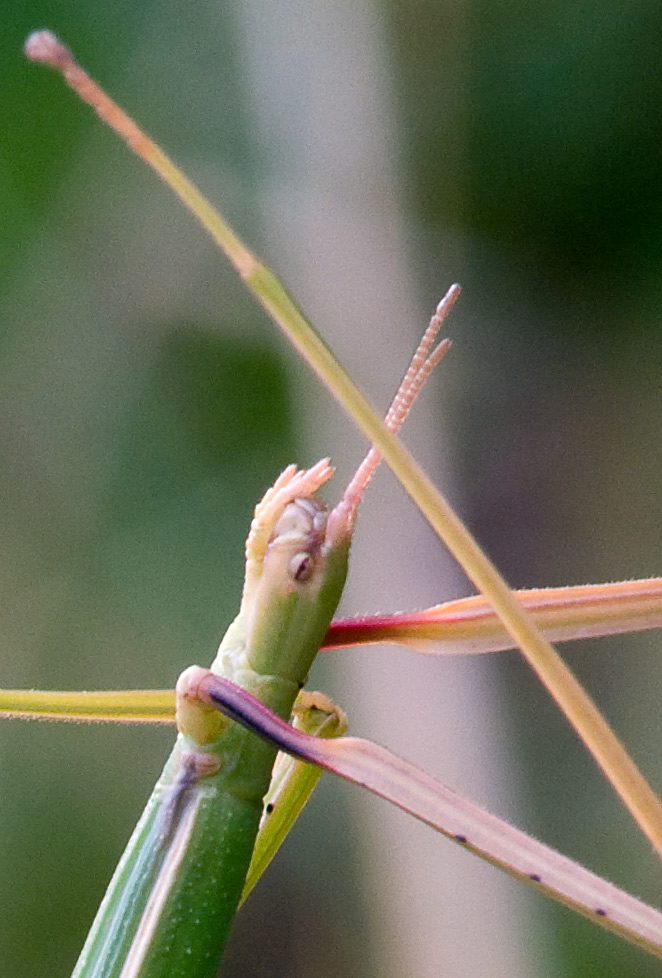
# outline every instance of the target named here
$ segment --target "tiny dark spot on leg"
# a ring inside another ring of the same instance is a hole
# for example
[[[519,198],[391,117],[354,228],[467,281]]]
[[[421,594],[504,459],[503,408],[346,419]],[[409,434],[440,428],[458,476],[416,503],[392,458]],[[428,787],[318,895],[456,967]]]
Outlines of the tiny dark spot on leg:
[[[595,913],[600,916],[606,917],[607,915],[607,911],[602,908],[596,908]]]
[[[529,879],[533,881],[533,882],[540,883],[541,879],[540,875],[533,873],[529,875]]]
[[[265,805],[265,810],[266,814],[270,814],[273,812],[274,808],[274,804],[272,803],[267,803],[266,807]]]
[[[460,834],[456,834],[454,837],[456,841],[457,841],[462,844],[466,844],[467,842],[467,837],[464,835]]]

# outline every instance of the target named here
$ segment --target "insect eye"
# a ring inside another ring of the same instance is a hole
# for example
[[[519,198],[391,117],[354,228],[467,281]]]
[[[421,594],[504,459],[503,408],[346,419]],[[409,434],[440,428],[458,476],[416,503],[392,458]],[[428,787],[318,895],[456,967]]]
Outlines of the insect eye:
[[[292,578],[298,582],[305,582],[311,577],[314,567],[314,563],[309,552],[299,552],[292,557],[289,563],[289,572]]]

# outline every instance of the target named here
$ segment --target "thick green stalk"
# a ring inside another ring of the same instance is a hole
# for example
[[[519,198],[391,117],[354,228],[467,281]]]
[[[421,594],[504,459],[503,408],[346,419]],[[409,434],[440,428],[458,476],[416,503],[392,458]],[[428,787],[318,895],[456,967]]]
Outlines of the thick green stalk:
[[[252,762],[251,782],[242,776],[240,792],[236,783],[236,769],[202,779],[190,789],[171,832],[164,838],[174,782],[180,767],[182,743],[176,747],[117,868],[77,964],[72,978],[214,978],[244,883],[262,808],[261,800],[269,781],[276,749],[264,744],[265,750],[255,751],[255,738],[233,726],[224,736],[224,751]]]

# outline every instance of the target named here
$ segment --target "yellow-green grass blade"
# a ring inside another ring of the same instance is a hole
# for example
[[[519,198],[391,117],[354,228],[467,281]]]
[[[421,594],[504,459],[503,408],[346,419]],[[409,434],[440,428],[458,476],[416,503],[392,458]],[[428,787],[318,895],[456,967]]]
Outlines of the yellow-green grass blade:
[[[174,724],[175,695],[173,690],[61,691],[21,690],[0,690],[0,717],[31,719],[47,719],[71,721],[145,723],[159,724]]]

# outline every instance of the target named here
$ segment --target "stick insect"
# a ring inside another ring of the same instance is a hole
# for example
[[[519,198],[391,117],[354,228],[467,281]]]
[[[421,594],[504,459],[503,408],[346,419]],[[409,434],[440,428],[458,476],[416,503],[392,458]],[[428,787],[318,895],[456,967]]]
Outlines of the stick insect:
[[[351,741],[341,741],[340,753],[349,756],[343,761],[333,746],[328,751],[300,736],[295,738],[268,713],[246,695],[212,677],[196,673],[186,673],[180,684],[180,729],[194,731],[197,744],[204,743],[207,736],[206,726],[209,722],[215,731],[222,722],[215,717],[217,707],[285,749],[369,786],[439,827],[439,807],[442,802],[431,785],[408,768],[398,768],[398,762],[377,751]],[[515,857],[506,844],[505,849],[494,848],[492,841],[476,842],[479,832],[476,827],[482,817],[469,807],[470,828],[465,831],[464,822],[445,830],[461,844],[484,850],[492,861],[515,867],[515,874],[537,887],[550,885],[551,877],[555,879],[554,887],[562,893],[564,884],[558,877],[569,874],[573,896],[563,897],[602,923],[628,933],[631,938],[654,950],[656,946],[655,928],[659,925],[655,913],[627,900],[619,906],[618,901],[624,899],[592,878],[582,876],[581,871],[564,863],[554,862],[555,857],[544,855],[541,849],[532,850],[530,863],[520,855]],[[630,785],[622,788],[623,774],[619,749],[611,743],[606,745],[605,732],[584,701],[575,710],[577,691],[573,686],[570,702],[565,704],[577,726],[581,725],[581,716],[589,716],[587,739],[592,742],[594,751],[608,769],[612,779],[620,788],[622,794],[654,844],[660,839],[654,802],[632,768],[625,761],[625,780]],[[183,844],[181,833],[189,831],[187,793],[195,783],[202,784],[215,773],[202,767],[198,754],[193,750],[193,757],[174,777],[177,786],[165,803],[166,814],[161,819],[156,833],[160,844],[176,851]],[[247,279],[254,281],[261,300],[278,319],[296,318],[296,310],[284,300],[275,283],[262,267],[252,263],[252,256],[237,247],[235,240],[219,225],[232,259]],[[151,952],[142,938],[129,940],[128,954],[117,965],[122,976],[172,973],[171,947],[164,950],[163,943],[158,952],[158,965],[149,956]],[[636,593],[621,593],[622,600],[634,603],[634,613],[630,606],[624,621],[621,612],[620,624],[608,626],[610,630],[633,627],[632,615],[638,616],[647,628],[656,623],[651,617],[651,607],[659,607],[658,581],[640,586]],[[494,620],[485,605],[472,605],[469,612],[472,624],[480,638],[472,637],[462,625],[459,634],[460,640],[477,642],[480,647],[510,647],[511,641],[501,636],[494,638],[495,628]],[[407,482],[404,470],[410,464],[397,445],[381,432],[370,411],[357,401],[354,406],[371,438]],[[562,595],[548,596],[542,599],[543,605],[551,601],[557,637],[575,634],[578,620],[586,624],[586,603],[595,598],[595,593],[582,591],[580,601],[583,607],[575,621],[560,620],[558,614],[563,601],[570,603],[570,611],[562,608],[562,614],[576,614],[577,604],[565,590]],[[457,609],[446,609],[414,619],[399,620],[394,627],[405,630],[404,641],[419,645],[430,640],[430,636],[422,630],[433,618],[434,624],[447,627],[448,618],[457,620]],[[53,40],[42,34],[31,42],[31,55],[37,60],[46,60],[63,70],[69,79],[79,71],[60,47],[52,46]],[[169,899],[164,889],[164,880],[171,872],[169,866],[164,877],[161,870],[149,882],[148,888],[153,895],[147,898],[147,911],[141,913],[140,919],[144,929],[150,930],[149,920],[160,913],[160,902]],[[525,618],[521,618],[515,605],[515,610],[502,610],[508,626],[526,647],[537,642]],[[464,539],[455,521],[437,517],[437,527],[445,523],[446,534],[451,536],[451,546],[462,547]],[[543,656],[542,670],[551,686],[563,701],[565,693],[557,687],[564,685],[557,678],[554,666],[550,666]],[[468,564],[473,570],[473,576],[490,590],[489,573],[485,574],[469,548]],[[311,484],[304,481],[297,491],[309,496],[311,488],[326,470],[322,468],[312,478]],[[38,713],[37,696],[23,700],[24,712]],[[374,625],[344,626],[347,632],[350,627],[359,628],[362,642],[366,635],[376,633]],[[213,709],[211,715],[203,709],[205,731],[199,732],[199,702]],[[21,711],[19,698],[5,700],[6,709]],[[203,969],[211,967],[204,961],[199,967],[204,970],[186,972],[192,975],[214,973]],[[603,626],[593,623],[591,610],[588,627],[597,634]],[[128,141],[142,142],[145,138],[133,130]],[[429,493],[423,480],[424,491],[422,495],[423,506],[428,505],[428,516],[431,511],[426,499]],[[493,833],[490,821],[481,823],[488,838]],[[386,771],[395,772],[395,782],[388,788]],[[195,700],[192,717],[186,712],[189,699]],[[404,798],[402,779],[408,783],[409,801]],[[98,972],[85,970],[89,962],[85,961],[79,973],[84,975]],[[414,372],[415,380],[422,376],[420,365]],[[576,892],[587,887],[587,893],[580,899]],[[168,162],[157,152],[160,163],[171,167]],[[494,601],[498,603],[500,587],[497,583]],[[611,765],[614,752],[619,758],[619,764]],[[638,919],[623,921],[631,913]],[[498,828],[502,839],[508,830]],[[324,361],[324,350],[318,346],[318,351]],[[107,973],[107,962],[99,973]],[[209,223],[214,224],[215,218],[209,214]],[[485,628],[491,637],[485,642]],[[460,613],[467,612],[466,606],[461,606]],[[439,311],[440,316],[446,310],[443,306]],[[631,793],[632,782],[637,789]],[[354,756],[359,767],[353,766]],[[301,570],[304,579],[308,571]],[[535,602],[536,597],[530,596],[529,600]],[[164,710],[161,698],[159,709]],[[278,488],[285,488],[287,480]],[[341,643],[350,641],[345,637]]]

